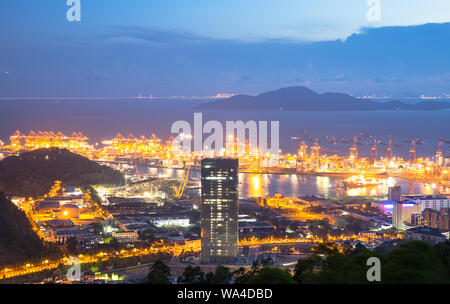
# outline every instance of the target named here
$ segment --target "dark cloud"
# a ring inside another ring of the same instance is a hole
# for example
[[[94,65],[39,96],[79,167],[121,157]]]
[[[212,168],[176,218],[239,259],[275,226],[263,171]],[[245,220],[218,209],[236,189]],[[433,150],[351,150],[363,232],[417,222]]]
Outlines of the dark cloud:
[[[448,54],[450,40],[441,38],[450,33],[450,23],[407,27],[390,27],[365,30],[360,34],[353,35],[345,41],[320,42],[307,44],[284,40],[272,40],[253,42],[213,39],[182,31],[173,31],[139,27],[104,27],[92,33],[81,31],[69,36],[47,36],[43,39],[23,39],[6,37],[0,49],[0,56],[8,65],[7,69],[15,76],[0,82],[0,90],[3,96],[19,97],[26,93],[32,96],[78,96],[82,93],[88,96],[136,96],[141,92],[149,92],[161,96],[184,95],[213,95],[222,92],[255,94],[279,87],[298,84],[307,85],[322,91],[330,90],[351,93],[370,93],[375,86],[380,91],[389,89],[391,93],[413,91],[420,87],[425,92],[440,94],[448,92],[450,61]],[[434,47],[438,40],[440,47]]]

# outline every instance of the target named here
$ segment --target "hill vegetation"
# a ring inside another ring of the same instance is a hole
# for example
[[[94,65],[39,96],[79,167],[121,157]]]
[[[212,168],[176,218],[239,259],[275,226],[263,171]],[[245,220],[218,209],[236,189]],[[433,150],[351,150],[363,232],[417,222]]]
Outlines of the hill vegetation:
[[[450,284],[450,242],[446,241],[435,245],[420,241],[402,241],[398,240],[395,247],[389,252],[384,252],[377,249],[371,251],[359,243],[354,247],[348,247],[343,253],[333,244],[320,244],[313,249],[313,254],[307,258],[299,259],[292,274],[285,269],[271,266],[271,259],[260,262],[255,262],[250,269],[241,268],[231,272],[229,268],[218,265],[216,271],[205,274],[199,266],[194,267],[189,265],[178,279],[178,283],[190,284],[327,284]],[[153,266],[147,278],[146,284],[169,284],[170,268],[160,261]],[[380,281],[369,282],[367,275],[370,266],[367,266],[367,261],[374,256],[380,260]]]
[[[93,161],[64,149],[51,148],[49,149],[40,149],[23,153],[18,156],[11,156],[5,159],[0,162],[0,191],[3,191],[7,196],[38,197],[46,194],[56,180],[60,180],[64,186],[86,186],[98,184],[106,184],[119,185],[124,184],[124,177],[121,173],[109,167],[102,166]]]
[[[0,194],[0,265],[9,265],[37,259],[46,256],[53,256],[58,253],[58,250],[50,245],[44,244],[39,238],[33,230],[24,212],[20,210],[10,201],[6,197],[1,191]]]

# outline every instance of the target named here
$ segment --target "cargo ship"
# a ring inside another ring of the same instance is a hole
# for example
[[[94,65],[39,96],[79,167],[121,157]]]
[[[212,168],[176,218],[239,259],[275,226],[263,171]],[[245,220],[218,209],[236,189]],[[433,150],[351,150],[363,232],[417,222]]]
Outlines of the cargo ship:
[[[347,189],[352,188],[371,187],[375,187],[383,185],[383,180],[382,180],[375,178],[367,178],[362,175],[357,175],[359,176],[353,176],[342,181],[342,183],[343,187]]]

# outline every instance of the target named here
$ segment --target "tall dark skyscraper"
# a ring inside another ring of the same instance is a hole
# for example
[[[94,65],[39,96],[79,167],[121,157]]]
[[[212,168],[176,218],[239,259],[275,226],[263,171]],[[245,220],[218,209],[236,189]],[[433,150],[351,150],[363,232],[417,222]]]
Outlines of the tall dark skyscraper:
[[[397,185],[388,188],[388,200],[394,202],[394,203],[397,202],[397,203],[401,201],[401,187]]]
[[[403,217],[403,205],[401,202],[401,187],[397,185],[388,188],[388,200],[393,203],[392,222],[393,227],[400,230],[404,228]]]
[[[238,251],[238,159],[217,158],[212,159],[203,159],[201,170],[202,193],[201,220],[201,229],[202,237],[201,241],[202,251],[202,262],[207,263],[226,263],[233,262],[237,259]]]

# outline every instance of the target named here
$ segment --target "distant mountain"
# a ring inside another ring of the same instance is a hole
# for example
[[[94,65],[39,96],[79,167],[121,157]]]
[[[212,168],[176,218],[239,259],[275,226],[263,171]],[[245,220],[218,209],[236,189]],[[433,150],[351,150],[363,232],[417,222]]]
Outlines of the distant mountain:
[[[344,93],[327,93],[319,94],[303,86],[282,88],[255,96],[245,95],[236,95],[229,98],[202,104],[195,108],[200,109],[235,110],[284,110],[288,111],[292,110],[313,111],[362,111],[385,110],[440,110],[450,108],[450,103],[441,101],[435,101],[423,102],[416,104],[406,104],[400,101],[396,100],[381,103],[368,99],[359,99]]]
[[[106,166],[102,166],[87,158],[73,153],[65,149],[49,148],[51,149],[40,149],[23,153],[18,156],[11,156],[5,159],[0,162],[0,190],[9,196],[36,197],[41,196],[48,192],[55,181],[60,180],[65,186],[87,186],[97,184],[124,184],[124,177],[120,172]]]

